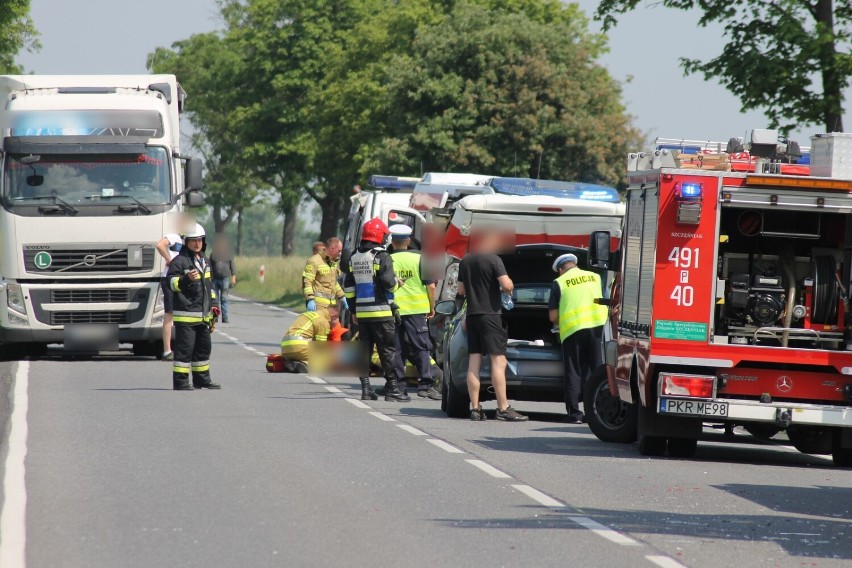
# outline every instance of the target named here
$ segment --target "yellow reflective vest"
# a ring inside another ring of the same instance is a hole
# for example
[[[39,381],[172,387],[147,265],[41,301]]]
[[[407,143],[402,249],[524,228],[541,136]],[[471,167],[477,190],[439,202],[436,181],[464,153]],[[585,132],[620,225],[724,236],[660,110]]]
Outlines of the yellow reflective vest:
[[[559,331],[560,340],[563,341],[578,330],[601,326],[605,324],[608,316],[608,310],[606,306],[595,303],[595,300],[602,297],[600,276],[595,273],[574,267],[561,275],[556,280],[560,290],[560,296],[558,313]]]
[[[308,260],[302,275],[303,285],[303,293],[306,300],[315,300],[319,308],[331,305],[336,305],[339,300],[345,296],[338,280],[340,273],[338,261],[333,261],[316,253]]]
[[[399,308],[399,312],[401,316],[421,314],[428,314],[430,310],[430,303],[429,292],[422,280],[420,269],[421,259],[420,253],[415,251],[401,251],[391,254],[395,275],[405,283],[394,292],[395,302]]]

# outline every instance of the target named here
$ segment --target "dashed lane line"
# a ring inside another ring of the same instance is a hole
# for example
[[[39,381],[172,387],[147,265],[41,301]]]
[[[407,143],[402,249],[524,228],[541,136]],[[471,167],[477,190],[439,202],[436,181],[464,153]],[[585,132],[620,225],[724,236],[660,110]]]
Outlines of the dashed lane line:
[[[311,375],[306,375],[307,378],[313,382],[317,384],[326,384],[325,380],[319,377],[309,376]]]
[[[25,467],[27,448],[28,426],[27,420],[28,406],[28,384],[29,362],[22,361],[18,363],[13,394],[13,406],[10,422],[9,444],[5,467],[5,475],[3,480],[4,500],[2,511],[0,515],[0,566],[7,568],[24,568],[26,564],[26,505],[27,501]]]
[[[397,421],[393,418],[382,413],[377,411],[373,411],[368,413],[379,419],[383,421],[389,422],[393,422]]]
[[[323,388],[329,392],[333,393],[334,394],[345,395],[345,393],[336,387],[332,386],[324,386]]]
[[[576,516],[571,518],[575,523],[612,542],[620,545],[635,546],[642,546],[639,542],[602,524],[587,517]]]
[[[449,453],[459,453],[457,454],[465,453],[464,451],[442,440],[435,438],[430,438],[426,440],[426,441],[440,448]]]
[[[414,435],[419,436],[426,436],[429,435],[425,432],[407,424],[397,424],[397,427]]]
[[[361,401],[353,398],[348,398],[349,397],[345,398],[345,400],[350,403],[354,406],[358,408],[367,409],[372,408],[367,405]]]
[[[664,556],[660,555],[647,555],[645,558],[651,562],[662,568],[685,568],[684,565],[669,557]]]
[[[518,491],[524,494],[545,507],[554,508],[566,508],[565,504],[528,485],[522,484],[513,484],[512,487]]]
[[[466,459],[465,461],[476,467],[491,476],[500,479],[511,479],[512,477],[504,472],[500,470],[481,460],[475,459]]]

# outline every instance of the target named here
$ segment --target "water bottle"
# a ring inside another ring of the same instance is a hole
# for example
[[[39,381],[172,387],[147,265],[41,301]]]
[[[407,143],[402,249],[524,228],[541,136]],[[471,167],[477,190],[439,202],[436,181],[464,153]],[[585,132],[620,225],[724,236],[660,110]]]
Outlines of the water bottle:
[[[510,293],[502,292],[501,295],[501,299],[502,305],[505,310],[510,310],[514,307],[514,303],[512,299],[512,295]]]

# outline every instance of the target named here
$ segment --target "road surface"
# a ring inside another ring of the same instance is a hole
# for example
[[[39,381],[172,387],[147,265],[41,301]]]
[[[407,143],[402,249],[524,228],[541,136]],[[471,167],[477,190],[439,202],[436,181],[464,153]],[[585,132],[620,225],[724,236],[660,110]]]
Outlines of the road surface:
[[[120,354],[72,360],[55,351],[40,361],[0,363],[0,479],[4,479],[0,542],[0,567],[302,566],[495,566],[694,566],[848,566],[852,559],[852,471],[833,468],[828,458],[803,455],[784,445],[728,444],[721,434],[708,433],[694,460],[642,459],[634,447],[600,443],[585,426],[565,425],[561,405],[517,402],[516,408],[532,415],[528,423],[479,422],[445,419],[437,402],[414,397],[411,403],[360,402],[357,378],[266,373],[263,354],[273,351],[295,314],[249,302],[233,301],[231,325],[222,325],[214,336],[213,377],[225,386],[221,391],[173,392],[168,363]]]

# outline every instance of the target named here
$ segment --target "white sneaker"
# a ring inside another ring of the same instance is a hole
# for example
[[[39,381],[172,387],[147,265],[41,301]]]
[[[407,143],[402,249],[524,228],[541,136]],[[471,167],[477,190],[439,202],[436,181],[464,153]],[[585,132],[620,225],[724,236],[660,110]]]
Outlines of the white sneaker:
[[[162,360],[167,361],[171,361],[174,359],[174,355],[172,351],[168,351],[170,352],[164,352],[162,355]]]

